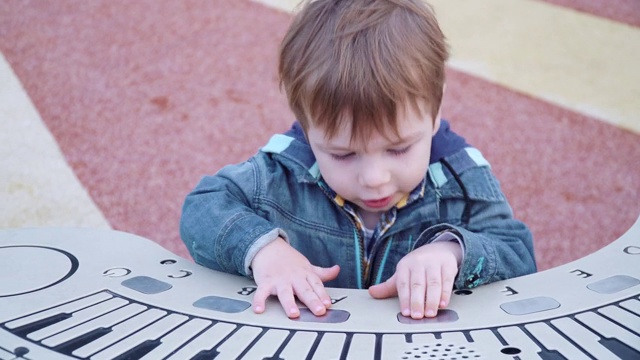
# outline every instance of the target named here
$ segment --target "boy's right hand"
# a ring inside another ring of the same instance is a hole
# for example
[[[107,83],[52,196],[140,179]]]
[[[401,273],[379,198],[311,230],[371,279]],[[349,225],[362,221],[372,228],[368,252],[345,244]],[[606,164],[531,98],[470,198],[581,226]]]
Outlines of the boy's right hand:
[[[295,318],[300,316],[300,312],[295,300],[294,295],[317,316],[324,315],[331,304],[331,300],[324,287],[324,282],[332,280],[336,278],[340,270],[338,265],[328,268],[317,267],[311,264],[306,257],[292,247],[283,238],[279,238],[258,251],[251,264],[255,281],[257,285],[252,304],[255,313],[262,313],[265,309],[266,299],[273,294],[277,296],[285,312],[289,318]]]

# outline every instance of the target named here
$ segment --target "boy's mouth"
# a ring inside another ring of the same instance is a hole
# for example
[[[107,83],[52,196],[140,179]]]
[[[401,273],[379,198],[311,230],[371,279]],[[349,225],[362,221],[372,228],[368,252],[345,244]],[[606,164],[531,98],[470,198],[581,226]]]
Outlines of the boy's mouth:
[[[390,202],[392,198],[391,196],[385,198],[370,200],[364,200],[362,201],[365,206],[371,208],[377,209],[386,207]]]

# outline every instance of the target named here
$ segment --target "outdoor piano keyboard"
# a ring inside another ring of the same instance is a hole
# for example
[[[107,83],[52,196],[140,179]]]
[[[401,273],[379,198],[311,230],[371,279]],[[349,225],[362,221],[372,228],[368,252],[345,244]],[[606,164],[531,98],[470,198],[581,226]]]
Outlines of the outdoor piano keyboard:
[[[326,315],[317,318],[304,308],[300,319],[288,319],[276,299],[270,299],[265,314],[254,314],[250,306],[255,286],[249,279],[213,271],[176,256],[149,240],[130,234],[109,230],[50,228],[0,230],[0,360],[19,359],[206,359],[429,359],[437,360],[494,359],[640,359],[640,222],[639,218],[629,231],[606,247],[582,259],[539,273],[498,282],[473,289],[456,291],[448,308],[432,319],[413,320],[400,315],[397,299],[375,300],[364,290],[328,288],[334,303]]]

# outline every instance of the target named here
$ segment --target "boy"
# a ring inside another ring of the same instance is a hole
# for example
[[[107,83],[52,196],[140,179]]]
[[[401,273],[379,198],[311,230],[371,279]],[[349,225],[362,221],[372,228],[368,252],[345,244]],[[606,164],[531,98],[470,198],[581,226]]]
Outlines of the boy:
[[[515,218],[483,156],[450,130],[447,122],[440,119],[440,106],[444,88],[444,67],[448,54],[443,36],[430,9],[421,0],[318,0],[307,2],[296,16],[281,45],[279,73],[291,107],[298,120],[288,133],[276,135],[257,154],[244,163],[224,167],[216,175],[203,178],[185,201],[181,222],[181,236],[196,262],[217,270],[253,277],[257,285],[253,301],[254,312],[263,313],[267,297],[276,295],[289,318],[300,316],[295,296],[316,315],[323,315],[332,303],[324,286],[366,288],[374,298],[398,297],[402,314],[416,319],[435,316],[439,308],[447,307],[453,288],[470,288],[489,282],[531,273],[536,271],[531,234],[527,227]]]

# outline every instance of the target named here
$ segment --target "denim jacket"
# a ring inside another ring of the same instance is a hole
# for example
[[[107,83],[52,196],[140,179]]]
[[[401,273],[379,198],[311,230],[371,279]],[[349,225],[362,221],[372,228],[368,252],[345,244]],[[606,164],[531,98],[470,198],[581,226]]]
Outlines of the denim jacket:
[[[477,149],[468,146],[465,141],[450,130],[445,120],[433,140],[431,164],[416,196],[394,210],[395,218],[393,223],[374,244],[369,262],[364,261],[364,243],[362,231],[335,194],[323,181],[310,148],[297,124],[287,133],[274,135],[266,146],[246,162],[226,166],[213,176],[205,176],[185,200],[180,225],[181,236],[194,260],[201,265],[224,272],[252,276],[250,262],[261,248],[281,236],[317,266],[328,267],[338,264],[341,269],[337,279],[326,283],[329,287],[364,288],[384,281],[393,275],[399,260],[411,251],[432,241],[443,232],[452,233],[461,243],[464,253],[454,287],[462,289],[535,272],[536,267],[531,233],[525,224],[513,217],[512,211],[488,163]]]

